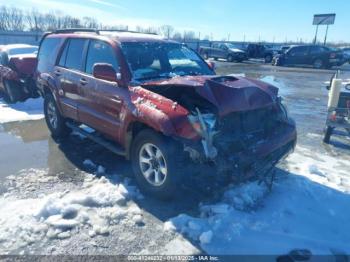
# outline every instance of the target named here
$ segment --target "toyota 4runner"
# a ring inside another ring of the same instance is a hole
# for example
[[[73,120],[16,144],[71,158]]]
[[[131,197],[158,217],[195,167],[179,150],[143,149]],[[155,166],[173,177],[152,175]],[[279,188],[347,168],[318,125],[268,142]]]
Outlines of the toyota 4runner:
[[[172,195],[182,180],[194,173],[195,169],[186,169],[187,163],[201,163],[193,166],[213,166],[218,174],[224,174],[233,178],[266,177],[279,160],[293,150],[296,140],[296,130],[294,121],[290,118],[278,95],[278,89],[272,85],[250,78],[234,76],[217,76],[212,68],[195,52],[180,43],[163,39],[157,35],[118,31],[77,30],[67,29],[45,34],[41,42],[38,56],[37,77],[37,85],[41,94],[44,98],[44,109],[47,125],[54,137],[63,137],[74,129],[114,152],[131,160],[136,180],[141,190],[158,197],[168,197]]]

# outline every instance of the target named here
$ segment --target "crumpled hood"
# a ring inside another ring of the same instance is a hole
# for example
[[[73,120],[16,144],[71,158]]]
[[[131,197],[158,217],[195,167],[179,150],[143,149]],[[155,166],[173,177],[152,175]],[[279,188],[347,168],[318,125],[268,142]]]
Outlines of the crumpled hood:
[[[182,77],[175,77],[166,81],[162,80],[149,82],[142,84],[142,86],[152,85],[153,86],[175,86],[185,86],[189,88],[194,88],[197,93],[217,107],[219,115],[225,115],[232,112],[252,110],[268,106],[275,103],[278,93],[278,88],[275,87],[267,83],[257,80],[245,77],[233,76],[186,76]]]

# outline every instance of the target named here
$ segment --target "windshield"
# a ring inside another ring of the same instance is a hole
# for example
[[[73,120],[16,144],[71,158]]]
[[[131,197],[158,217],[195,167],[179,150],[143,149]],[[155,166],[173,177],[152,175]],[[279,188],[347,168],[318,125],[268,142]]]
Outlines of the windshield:
[[[214,73],[204,61],[192,50],[180,44],[174,43],[162,43],[140,42],[130,42],[122,44],[122,48],[130,68],[133,74],[133,80],[145,80],[155,78],[167,78],[176,76],[193,75],[213,75]]]
[[[13,48],[8,50],[8,53],[10,56],[22,54],[30,54],[35,53],[39,50],[38,49],[37,47],[24,47],[22,48]]]
[[[226,43],[226,46],[230,49],[240,49],[242,48],[238,45],[237,45],[230,43]]]

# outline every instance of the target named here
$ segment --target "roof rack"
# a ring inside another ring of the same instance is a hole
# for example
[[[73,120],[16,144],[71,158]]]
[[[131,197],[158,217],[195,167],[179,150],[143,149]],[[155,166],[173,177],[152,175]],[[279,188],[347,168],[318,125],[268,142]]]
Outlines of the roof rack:
[[[68,29],[58,29],[52,32],[53,33],[67,33],[84,32],[92,32],[98,34],[99,34],[99,30],[87,28],[70,28]]]
[[[141,32],[129,30],[117,29],[102,29],[104,30],[100,29],[102,30],[97,30],[95,31],[102,32],[100,31],[105,32],[125,32],[134,33],[145,34],[158,35],[157,33],[149,32]]]

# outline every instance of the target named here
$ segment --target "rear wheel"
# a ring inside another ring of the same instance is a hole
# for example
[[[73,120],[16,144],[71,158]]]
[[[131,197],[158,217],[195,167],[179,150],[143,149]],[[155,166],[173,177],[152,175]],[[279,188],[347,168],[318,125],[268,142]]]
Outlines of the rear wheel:
[[[63,137],[67,136],[70,132],[71,131],[66,125],[66,119],[62,116],[61,115],[58,109],[54,98],[52,94],[47,94],[44,99],[44,109],[45,119],[48,127],[53,137]]]
[[[313,63],[313,67],[317,69],[320,69],[324,67],[324,63],[323,63],[322,59],[315,59]]]
[[[325,129],[324,140],[323,138],[324,143],[325,143],[329,144],[331,135],[332,135],[334,128],[332,127],[327,126],[326,131]]]
[[[181,183],[183,172],[181,171],[183,166],[180,160],[183,156],[183,152],[179,151],[179,146],[173,141],[151,130],[147,129],[142,131],[135,137],[131,151],[131,157],[134,174],[141,191],[161,199],[167,199],[173,197],[176,189]]]

